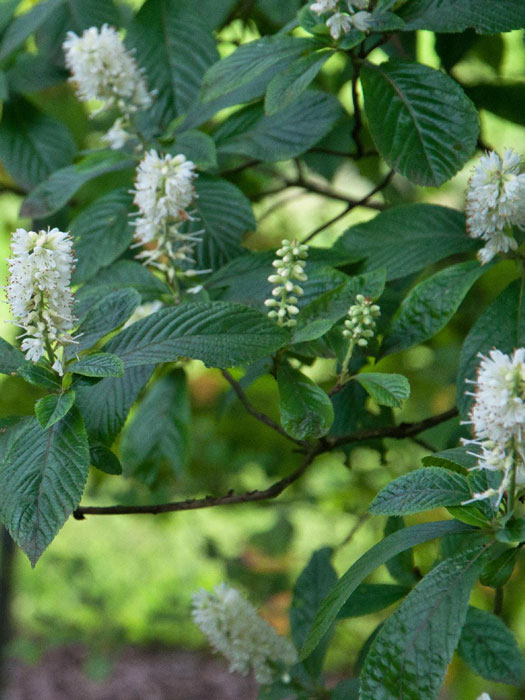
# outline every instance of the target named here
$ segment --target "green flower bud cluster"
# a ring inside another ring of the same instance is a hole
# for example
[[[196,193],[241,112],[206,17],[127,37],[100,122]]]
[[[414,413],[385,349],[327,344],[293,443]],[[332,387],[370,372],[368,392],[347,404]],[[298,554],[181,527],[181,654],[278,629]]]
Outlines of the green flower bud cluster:
[[[349,308],[348,317],[344,324],[343,336],[352,339],[353,343],[363,347],[367,346],[368,342],[374,335],[376,323],[375,319],[380,316],[380,307],[372,302],[373,301],[360,294],[356,296],[356,303]]]
[[[269,282],[276,285],[272,291],[272,298],[266,300],[265,305],[270,308],[268,317],[276,320],[280,326],[292,327],[296,325],[296,321],[293,317],[299,313],[299,309],[296,305],[299,297],[303,294],[303,289],[297,282],[306,281],[308,277],[305,273],[306,259],[308,255],[308,245],[300,244],[296,241],[291,241],[284,239],[281,247],[276,252],[278,258],[272,262],[276,272],[268,277]]]

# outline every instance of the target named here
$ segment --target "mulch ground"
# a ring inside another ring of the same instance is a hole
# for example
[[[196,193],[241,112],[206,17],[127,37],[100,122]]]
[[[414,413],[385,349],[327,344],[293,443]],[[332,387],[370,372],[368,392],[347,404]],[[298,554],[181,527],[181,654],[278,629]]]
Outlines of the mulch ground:
[[[220,659],[191,652],[171,651],[153,651],[131,648],[123,650],[120,656],[114,661],[106,678],[96,681],[87,677],[85,672],[87,655],[81,647],[70,646],[49,650],[36,665],[29,665],[15,659],[8,661],[8,685],[4,700],[255,700],[257,696],[256,684],[250,679],[230,673]]]

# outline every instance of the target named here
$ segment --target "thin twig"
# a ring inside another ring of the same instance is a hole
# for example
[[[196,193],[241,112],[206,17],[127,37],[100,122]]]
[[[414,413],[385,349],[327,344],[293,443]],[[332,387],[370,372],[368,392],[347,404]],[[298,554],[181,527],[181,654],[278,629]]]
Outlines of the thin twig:
[[[287,439],[303,447],[307,444],[304,441],[298,440],[292,437],[277,423],[273,419],[261,412],[251,405],[242,387],[239,382],[237,382],[227,370],[221,370],[222,375],[229,383],[247,412],[249,413],[258,420],[277,432]]]
[[[172,512],[192,510],[266,500],[275,498],[301,477],[312,463],[319,452],[319,449],[314,449],[306,457],[298,468],[288,476],[273,484],[266,489],[235,494],[232,490],[222,497],[207,496],[200,499],[191,499],[156,505],[134,506],[125,506],[121,505],[111,506],[80,506],[73,513],[74,518],[78,520],[84,519],[86,515],[116,515],[139,514],[158,514]]]
[[[336,216],[310,233],[302,242],[303,243],[309,242],[312,238],[344,217],[355,208],[359,206],[365,206],[372,207],[372,203],[368,203],[368,200],[374,195],[383,189],[390,181],[394,174],[394,170],[390,170],[386,177],[366,195],[360,200],[349,202],[344,210]],[[381,210],[385,208],[380,205]],[[378,208],[375,204],[373,208]]]

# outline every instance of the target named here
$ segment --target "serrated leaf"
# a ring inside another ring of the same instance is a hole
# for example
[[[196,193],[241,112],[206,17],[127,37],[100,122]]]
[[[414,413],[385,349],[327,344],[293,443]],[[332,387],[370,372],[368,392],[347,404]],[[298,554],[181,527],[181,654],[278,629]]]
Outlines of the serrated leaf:
[[[194,203],[196,220],[191,228],[205,231],[196,248],[196,256],[198,268],[216,270],[230,260],[246,252],[241,245],[243,235],[248,232],[255,231],[256,225],[251,203],[235,185],[223,179],[200,176],[196,181],[195,186],[198,197]]]
[[[201,131],[195,130],[190,130],[177,134],[174,145],[168,150],[176,154],[182,154],[197,165],[200,170],[208,170],[217,167],[217,156],[215,142],[209,135]],[[196,184],[200,183],[199,179]]]
[[[96,275],[100,268],[108,266],[128,249],[133,239],[133,230],[129,217],[132,200],[132,196],[124,187],[97,199],[72,220],[69,228],[74,240],[75,256],[77,260],[73,276],[73,283],[78,284]]]
[[[226,368],[253,362],[277,350],[288,341],[290,334],[256,310],[236,304],[220,302],[188,303],[175,308],[165,308],[123,330],[103,347],[105,351],[118,355],[127,367],[176,361],[182,357],[199,359],[209,366]]]
[[[76,149],[75,143],[68,129],[63,123],[40,111],[30,103],[20,98],[4,104],[0,126],[0,159],[6,170],[16,183],[26,190],[30,190],[44,180],[54,171],[70,164]]]
[[[277,381],[279,389],[281,423],[288,434],[297,439],[317,438],[327,434],[334,420],[334,409],[329,397],[323,390],[301,372],[283,363],[279,368],[277,375]]]
[[[284,160],[298,156],[306,151],[327,134],[342,114],[342,109],[338,99],[327,93],[307,89],[294,102],[278,112],[270,116],[264,114],[262,105],[258,104],[250,105],[236,112],[224,122],[214,134],[219,153],[226,154],[239,154],[267,162]]]
[[[364,64],[360,75],[363,89],[366,113],[372,135],[379,151],[390,166],[416,184],[438,186],[450,179],[466,162],[474,152],[479,132],[479,120],[474,106],[456,82],[441,72],[424,65],[396,59],[391,60],[378,66],[368,63]]]
[[[333,700],[359,700],[359,678],[353,678],[341,681],[335,686],[330,697]]]
[[[472,455],[470,446],[451,448],[422,458],[422,462],[424,466],[433,467],[444,467],[449,470],[464,474],[476,464],[476,458]]]
[[[104,444],[95,442],[96,443],[90,444],[90,457],[92,466],[109,475],[118,475],[122,474],[123,470],[119,460],[115,454]]]
[[[331,563],[331,557],[332,551],[328,548],[323,548],[313,553],[307,565],[302,571],[295,584],[290,612],[290,621],[292,636],[296,648],[300,649],[305,639],[312,621],[318,608],[322,601],[337,581],[337,575]],[[321,671],[325,654],[331,639],[331,631],[329,631],[322,642],[311,656],[302,663],[313,678],[317,679]]]
[[[285,69],[272,78],[268,86],[265,99],[265,114],[272,115],[286,107],[296,100],[308,87],[315,78],[328,59],[335,53],[333,49],[324,49],[324,50],[312,53],[295,60]]]
[[[360,373],[354,376],[354,379],[362,385],[370,396],[374,399],[377,404],[392,407],[400,407],[403,401],[409,397],[410,393],[410,385],[407,379],[403,375],[375,372],[371,373]]]
[[[42,366],[29,361],[25,362],[17,368],[17,373],[26,381],[33,385],[45,387],[54,391],[61,389],[61,383],[56,373],[47,367]]]
[[[76,396],[76,404],[82,414],[91,441],[97,441],[110,445],[114,440],[122,428],[131,407],[150,378],[154,368],[151,366],[135,367],[125,370],[123,377],[108,377],[93,385],[91,380],[76,379],[74,385]]]
[[[485,270],[478,262],[470,261],[451,266],[436,273],[419,284],[411,290],[394,316],[381,347],[382,355],[401,351],[430,338],[447,325],[457,310],[469,290]]]
[[[522,291],[520,282],[516,281],[506,288],[484,311],[477,320],[464,341],[459,360],[457,383],[458,405],[461,416],[465,419],[468,414],[473,397],[468,395],[467,380],[474,381],[476,376],[476,370],[480,363],[479,353],[486,356],[492,348],[496,348],[505,353],[510,353],[515,349],[525,345],[525,306],[522,302]]]
[[[190,455],[190,433],[191,413],[185,373],[181,370],[177,370],[156,381],[142,401],[130,424],[125,430],[122,440],[122,453],[127,476],[133,476],[151,487],[159,482],[165,483],[166,477],[180,477],[186,468]]]
[[[408,594],[411,590],[409,586],[394,584],[360,584],[355,590],[340,610],[338,616],[339,619],[358,617],[378,612],[392,605]]]
[[[480,583],[485,586],[489,586],[495,588],[499,588],[505,585],[513,573],[520,551],[520,547],[510,547],[502,552],[499,556],[486,563],[480,577]]]
[[[458,654],[476,674],[488,680],[520,686],[524,680],[524,665],[523,656],[515,638],[512,633],[501,619],[492,613],[473,607],[469,607],[464,625],[458,645]]]
[[[125,323],[131,316],[140,303],[141,299],[139,292],[131,288],[123,288],[102,297],[99,302],[93,305],[79,326],[75,334],[78,340],[71,348],[70,354],[90,348],[99,340]]]
[[[170,296],[171,290],[167,285],[154,275],[144,266],[134,261],[128,260],[122,260],[99,272],[97,276],[87,282],[75,293],[76,303],[75,310],[77,316],[81,319],[100,302],[102,304],[109,295],[119,290],[132,289],[139,293],[142,303],[160,299],[165,294]]]
[[[60,210],[81,187],[92,179],[108,173],[135,167],[137,162],[129,156],[119,151],[98,151],[85,156],[82,160],[75,164],[58,170],[52,173],[48,179],[40,183],[23,202],[21,210],[21,216],[36,218],[44,218]]]
[[[23,353],[2,338],[0,338],[0,373],[8,375],[17,372],[18,368],[24,363],[25,358]]]
[[[377,568],[396,555],[418,544],[450,534],[475,532],[472,528],[456,521],[440,521],[411,526],[397,531],[386,537],[361,556],[343,575],[323,602],[313,622],[306,640],[301,651],[301,658],[308,656],[315,648],[336,618],[340,610],[360,583]]]
[[[310,39],[293,37],[282,35],[275,35],[266,37],[241,45],[229,56],[214,64],[206,73],[202,81],[201,100],[207,102],[227,94],[250,83],[262,75],[267,74],[270,68],[281,69],[297,58],[319,47],[318,42]]]
[[[360,700],[435,700],[454,652],[466,615],[471,590],[479,574],[481,566],[481,547],[476,547],[446,560],[433,569],[413,590],[384,624],[374,641],[368,654],[361,677]]]
[[[450,208],[431,204],[416,203],[397,206],[380,213],[371,220],[351,227],[337,241],[337,247],[364,259],[364,272],[385,266],[388,280],[398,279],[419,271],[431,264],[457,253],[477,250],[479,243],[465,235],[465,217],[463,213]]]
[[[105,352],[100,352],[84,356],[79,360],[67,366],[67,371],[77,374],[89,377],[119,377],[123,376],[124,370],[124,366],[121,359],[115,355]]]
[[[370,506],[368,511],[376,515],[405,515],[443,506],[456,506],[472,497],[466,477],[457,473],[434,467],[428,467],[413,471],[396,479],[380,491]]]
[[[35,407],[35,414],[42,428],[46,430],[50,428],[67,415],[74,403],[75,397],[74,391],[69,391],[59,394],[54,394],[44,397],[36,402]]]
[[[13,538],[28,556],[33,566],[72,512],[79,504],[86,481],[90,463],[88,443],[83,421],[74,407],[61,421],[48,430],[43,430],[35,418],[27,420],[5,452],[0,468],[0,516]]]
[[[496,3],[491,0],[470,0],[466,2],[456,2],[456,0],[410,0],[398,11],[406,23],[405,29],[410,31],[416,29],[425,29],[437,32],[461,32],[469,28],[473,28],[479,33],[485,33],[492,34],[510,31],[514,29],[522,29],[525,25],[525,7],[520,0],[500,0]]]
[[[161,129],[165,128],[172,119],[186,112],[192,103],[196,101],[203,76],[207,68],[216,61],[218,57],[215,39],[194,4],[173,2],[169,0],[147,0],[127,29],[126,43],[136,50],[136,60],[145,71],[149,89],[156,91],[153,105],[145,114],[145,125],[158,125]]]

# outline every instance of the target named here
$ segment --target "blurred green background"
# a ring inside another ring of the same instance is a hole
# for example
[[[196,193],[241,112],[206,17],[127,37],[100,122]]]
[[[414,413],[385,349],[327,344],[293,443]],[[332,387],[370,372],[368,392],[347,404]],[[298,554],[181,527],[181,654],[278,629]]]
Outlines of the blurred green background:
[[[329,546],[335,548],[334,563],[340,573],[382,536],[383,518],[365,518],[367,506],[377,491],[394,477],[416,467],[429,446],[438,449],[456,445],[460,426],[454,421],[423,434],[425,444],[387,439],[384,450],[357,446],[349,456],[342,452],[321,457],[303,480],[275,501],[158,516],[88,517],[83,523],[70,519],[33,571],[26,558],[17,551],[12,609],[14,633],[9,653],[33,663],[50,647],[80,641],[90,652],[86,671],[100,676],[111,668],[95,661],[113,659],[125,644],[206,649],[205,640],[190,618],[190,595],[202,586],[208,589],[224,579],[245,591],[280,632],[287,632],[287,613],[294,581],[315,548]],[[188,367],[193,415],[193,457],[187,474],[171,487],[153,491],[134,481],[93,472],[85,494],[84,504],[143,503],[265,487],[295,467],[298,458],[282,439],[241,411],[220,374],[193,361]],[[407,374],[413,392],[402,411],[396,411],[398,420],[418,420],[454,406],[457,357],[466,333],[483,308],[515,274],[511,263],[500,262],[474,287],[451,324],[430,343],[383,360],[383,367]],[[345,204],[293,190],[255,203],[260,229],[244,242],[251,248],[267,248],[283,237],[300,237],[342,210]],[[451,71],[466,87],[483,83],[524,85],[525,53],[521,31],[498,37],[478,37]],[[385,614],[341,621],[329,654],[328,669],[350,675],[361,645]],[[416,188],[398,175],[384,193],[386,202],[425,201],[461,208],[472,163],[440,190]],[[500,150],[508,146],[523,151],[525,114],[521,100],[521,124],[509,105],[481,113],[483,144]],[[459,660],[450,669],[445,691],[450,698],[475,698],[485,689],[495,700],[520,697],[519,691],[477,679]],[[19,379],[0,375],[0,417],[32,412],[37,395]],[[341,162],[333,179],[334,186],[357,197],[369,191],[378,163],[365,160],[359,167],[353,162]],[[21,197],[8,191],[0,193],[0,279],[5,280],[10,231],[29,222],[17,218]],[[504,617],[525,648],[525,605],[522,570],[515,572],[505,599]],[[254,404],[277,416],[276,387],[269,377],[252,384],[249,395]],[[419,61],[440,68],[434,35],[419,31],[415,50]],[[329,245],[346,227],[373,216],[370,210],[359,209],[316,239],[316,245]],[[41,106],[69,123],[84,116],[57,113],[54,88],[34,96]],[[242,33],[243,40],[258,35],[254,24],[246,31],[235,23],[223,31],[223,54]],[[416,551],[416,564],[423,570],[429,567],[437,551],[431,544]],[[334,369],[330,361],[319,361],[309,370],[319,381],[329,381]],[[494,590],[478,586],[473,598],[474,604],[491,610]],[[1,322],[0,334],[12,342],[15,332],[14,326]],[[328,80],[340,70],[336,60],[328,63],[323,79]],[[339,88],[342,102],[349,107],[349,83]],[[384,567],[374,575],[373,581],[391,581]],[[0,303],[0,320],[9,319],[8,305]],[[247,178],[238,181],[245,189],[258,185]],[[424,516],[430,520],[448,516],[436,511]]]

